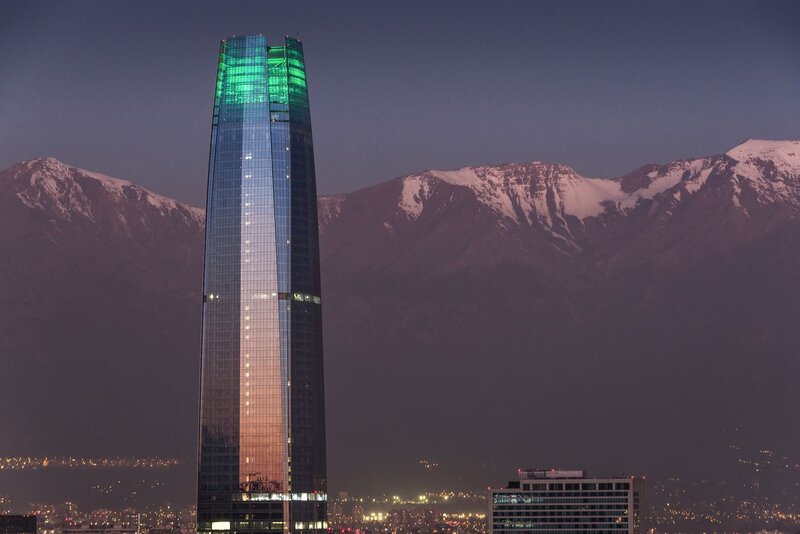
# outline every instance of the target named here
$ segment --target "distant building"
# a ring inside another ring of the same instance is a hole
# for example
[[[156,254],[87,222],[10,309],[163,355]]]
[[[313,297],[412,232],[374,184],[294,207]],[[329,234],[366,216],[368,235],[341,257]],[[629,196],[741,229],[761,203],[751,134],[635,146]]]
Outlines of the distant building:
[[[37,517],[33,515],[0,515],[0,534],[37,534]]]
[[[490,533],[509,533],[532,532],[540,534],[623,534],[640,534],[644,532],[642,524],[642,512],[644,508],[644,480],[638,477],[610,477],[588,478],[583,470],[551,470],[519,469],[518,480],[511,480],[506,488],[491,489]]]
[[[68,527],[62,528],[62,534],[139,534],[139,529],[135,526],[130,526],[108,523],[110,524],[87,524],[75,525]]]

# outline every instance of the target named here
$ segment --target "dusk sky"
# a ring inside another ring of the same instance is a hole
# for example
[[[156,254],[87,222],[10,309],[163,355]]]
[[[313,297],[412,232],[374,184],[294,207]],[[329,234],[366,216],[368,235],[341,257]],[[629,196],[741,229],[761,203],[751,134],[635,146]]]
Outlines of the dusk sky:
[[[0,116],[0,168],[33,157],[54,156],[68,163],[137,182],[153,190],[200,206],[204,202],[212,97],[219,40],[228,35],[262,32],[277,44],[285,34],[298,35],[304,42],[308,67],[319,189],[322,193],[345,192],[418,170],[538,159],[569,164],[585,176],[618,176],[646,163],[723,152],[748,137],[800,138],[800,2],[591,2],[282,2],[4,2],[0,10]]]

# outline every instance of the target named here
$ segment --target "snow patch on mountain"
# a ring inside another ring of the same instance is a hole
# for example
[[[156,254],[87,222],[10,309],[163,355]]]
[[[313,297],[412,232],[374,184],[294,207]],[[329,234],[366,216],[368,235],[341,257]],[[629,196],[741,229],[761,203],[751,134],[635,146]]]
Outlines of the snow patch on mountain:
[[[800,141],[780,141],[756,139],[749,139],[725,154],[736,162],[731,169],[740,180],[739,195],[742,187],[755,191],[757,201],[761,204],[781,201],[800,206]]]
[[[79,168],[73,168],[77,173],[97,180],[105,191],[114,198],[118,199],[134,197],[138,201],[144,202],[166,215],[172,212],[186,210],[198,221],[202,221],[204,217],[204,209],[190,206],[181,203],[175,200],[152,192],[136,185],[126,180],[116,178]]]
[[[430,198],[437,184],[442,182],[471,190],[477,200],[500,216],[499,225],[506,226],[505,220],[519,224],[532,225],[538,223],[550,228],[557,227],[566,234],[570,232],[566,217],[574,217],[581,221],[588,218],[601,216],[610,209],[623,212],[632,209],[643,199],[651,199],[682,184],[689,195],[701,189],[712,170],[711,160],[706,158],[677,162],[658,168],[647,175],[648,184],[630,193],[623,191],[621,180],[583,177],[567,166],[537,162],[497,166],[466,167],[451,171],[435,170],[402,178],[402,187],[398,207],[411,220],[419,219],[425,208],[425,201]]]
[[[410,219],[415,220],[420,216],[424,208],[424,201],[430,197],[431,189],[431,180],[429,176],[423,175],[413,175],[404,178],[402,182],[402,189],[399,202],[399,207],[407,214]]]
[[[779,172],[795,176],[800,175],[800,140],[786,141],[755,139],[750,139],[727,152],[728,156],[740,163],[755,163],[768,161],[774,163]]]
[[[531,194],[527,184],[514,181],[512,176],[508,176],[492,167],[466,167],[453,171],[446,171],[432,170],[428,175],[452,185],[469,188],[480,202],[487,206],[502,216],[518,221],[512,197],[526,214],[530,211],[531,203]]]
[[[318,222],[321,232],[327,227],[329,223],[336,219],[339,215],[346,197],[345,195],[329,195],[318,198]]]
[[[91,221],[95,220],[91,208],[91,204],[82,188],[73,181],[62,179],[72,172],[71,168],[54,158],[39,159],[22,162],[17,170],[18,174],[23,176],[27,173],[29,177],[26,184],[23,180],[18,182],[16,195],[23,204],[31,208],[47,212],[56,217],[66,220],[72,220],[73,215],[78,215]]]
[[[616,203],[622,202],[627,199],[627,194],[622,191],[620,182],[616,180],[577,177],[567,181],[558,188],[563,202],[564,212],[580,219],[599,216],[605,212],[605,203],[610,201]]]
[[[681,184],[687,193],[691,194],[701,189],[715,166],[710,158],[699,158],[690,160],[678,161],[662,166],[646,175],[651,180],[648,186],[639,189],[633,192],[619,204],[621,209],[632,209],[643,199],[651,200],[660,194],[669,192]],[[683,197],[678,195],[677,200]]]
[[[187,224],[202,224],[204,217],[204,209],[186,205],[175,200],[154,193],[130,182],[83,169],[67,165],[54,158],[42,158],[22,162],[4,172],[3,181],[12,185],[16,190],[16,195],[24,205],[47,213],[57,219],[72,221],[76,217],[95,222],[99,205],[110,200],[113,203],[131,202],[154,209],[163,216],[176,216],[184,219]]]
[[[467,167],[453,171],[430,170],[430,175],[450,184],[470,188],[478,200],[506,219],[522,224],[533,224],[536,220],[551,227],[556,219],[566,224],[563,220],[564,213],[582,218],[587,214],[602,213],[604,208],[599,204],[607,195],[597,193],[603,187],[593,182],[585,188],[585,178],[578,175],[571,168],[561,165],[554,165],[535,161],[530,163],[495,167]],[[560,206],[561,212],[553,213],[548,202],[548,193],[552,193],[555,204]],[[620,188],[617,184],[610,188]]]

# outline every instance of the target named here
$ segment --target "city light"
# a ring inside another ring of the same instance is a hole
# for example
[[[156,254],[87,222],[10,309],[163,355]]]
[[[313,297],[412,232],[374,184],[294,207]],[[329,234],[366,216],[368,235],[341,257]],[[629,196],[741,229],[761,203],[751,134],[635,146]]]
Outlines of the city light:
[[[7,457],[0,459],[0,470],[30,470],[52,468],[115,468],[138,469],[156,469],[172,467],[178,465],[178,460],[170,458],[127,458],[123,457],[109,458],[48,457]]]

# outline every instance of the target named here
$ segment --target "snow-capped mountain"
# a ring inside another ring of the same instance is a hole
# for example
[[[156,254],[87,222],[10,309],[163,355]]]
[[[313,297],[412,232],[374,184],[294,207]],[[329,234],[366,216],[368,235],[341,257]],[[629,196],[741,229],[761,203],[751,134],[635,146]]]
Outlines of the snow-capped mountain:
[[[721,155],[677,161],[662,165],[649,165],[622,177],[610,179],[584,177],[565,165],[538,162],[489,166],[467,167],[452,171],[428,171],[399,178],[393,182],[396,199],[396,212],[385,214],[387,219],[382,226],[390,234],[399,226],[425,218],[435,218],[447,212],[447,206],[462,193],[475,200],[479,209],[493,214],[496,226],[508,230],[526,227],[544,231],[562,253],[579,254],[592,232],[601,232],[603,227],[629,215],[658,214],[670,216],[697,197],[709,194],[723,196],[730,206],[745,215],[770,205],[779,204],[795,211],[800,207],[800,141],[749,140]],[[321,226],[325,233],[345,211],[351,198],[369,195],[370,189],[352,194],[322,198],[321,203]]]
[[[331,447],[350,461],[342,470],[365,468],[384,473],[383,457],[403,454],[408,435],[420,436],[419,457],[437,456],[453,464],[472,460],[457,451],[471,443],[512,472],[516,463],[583,465],[600,472],[631,472],[721,480],[732,476],[703,445],[724,439],[724,429],[737,428],[752,436],[758,432],[776,448],[800,445],[785,435],[786,422],[795,419],[800,392],[797,388],[800,298],[800,141],[749,140],[723,154],[645,166],[615,180],[584,177],[565,165],[537,162],[420,172],[348,194],[320,199],[326,344],[331,365],[326,366],[332,415],[373,424],[330,428],[332,443],[359,443],[358,454]],[[400,469],[386,477],[406,477]]]
[[[194,402],[197,377],[202,259],[203,211],[156,194],[134,184],[44,158],[23,162],[0,172],[0,406],[0,449],[6,454],[140,455],[129,444],[151,441],[151,454],[170,456],[193,450],[195,429]],[[188,454],[182,456],[186,466],[166,475],[172,481],[189,481],[193,476]],[[7,487],[43,486],[42,480],[5,481]],[[108,418],[108,405],[113,406],[119,416]]]
[[[584,177],[565,165],[536,162],[415,173],[350,193],[319,198],[322,263],[330,481],[348,489],[349,472],[370,472],[377,479],[414,483],[420,458],[433,458],[477,488],[504,479],[519,465],[576,465],[598,472],[631,472],[721,480],[730,475],[704,445],[720,439],[720,429],[736,427],[740,436],[759,435],[788,457],[800,444],[786,433],[787,423],[796,420],[800,302],[800,141],[749,140],[723,154],[645,166],[615,180]],[[147,434],[155,451],[182,458],[188,469],[175,479],[180,492],[192,492],[194,462],[202,265],[202,211],[119,180],[46,159],[23,162],[0,173],[0,396],[0,450],[46,455],[54,434],[66,451],[91,451],[100,432],[109,455],[129,453],[125,446]],[[97,402],[114,404],[121,418],[102,419]]]
[[[4,196],[13,194],[25,206],[55,221],[72,222],[85,222],[109,224],[120,230],[133,231],[132,225],[147,225],[151,218],[167,218],[190,227],[201,226],[205,213],[201,208],[191,207],[149,191],[130,182],[67,165],[53,158],[41,158],[22,162],[0,173],[0,187]],[[125,215],[132,211],[132,219]]]

